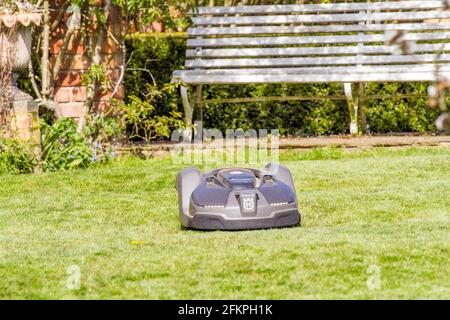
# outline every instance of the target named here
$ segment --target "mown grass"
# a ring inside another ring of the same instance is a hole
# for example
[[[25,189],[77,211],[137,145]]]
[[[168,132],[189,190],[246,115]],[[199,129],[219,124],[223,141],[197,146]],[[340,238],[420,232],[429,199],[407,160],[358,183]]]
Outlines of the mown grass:
[[[377,149],[366,151],[346,151],[331,149],[283,153],[281,159],[294,173],[303,220],[301,227],[272,230],[233,232],[204,232],[181,230],[178,220],[177,196],[174,187],[175,176],[182,166],[171,164],[170,159],[140,160],[132,158],[119,160],[106,167],[80,171],[18,176],[0,176],[0,298],[55,299],[103,299],[116,298],[191,299],[224,298],[234,299],[255,298],[280,299],[355,298],[359,299],[390,298],[450,298],[450,196],[450,153],[449,149],[412,148],[399,150]],[[78,265],[81,271],[80,289],[68,289],[66,285],[70,265]],[[380,289],[369,289],[366,282],[377,278],[376,268],[379,268]]]

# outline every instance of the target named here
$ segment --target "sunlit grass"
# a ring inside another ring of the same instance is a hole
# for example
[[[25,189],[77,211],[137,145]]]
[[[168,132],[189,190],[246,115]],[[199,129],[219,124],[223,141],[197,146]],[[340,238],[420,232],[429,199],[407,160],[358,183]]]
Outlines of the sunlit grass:
[[[202,232],[181,230],[178,220],[178,205],[174,182],[176,174],[184,166],[171,164],[170,159],[140,160],[133,158],[118,160],[106,167],[82,171],[63,172],[38,175],[0,176],[0,298],[43,298],[48,299],[79,298],[149,298],[164,299],[247,298],[292,299],[321,298],[448,298],[450,294],[450,196],[450,150],[421,148],[416,149],[353,151],[330,149],[283,153],[280,160],[293,171],[303,220],[301,227],[272,230],[233,232]],[[68,267],[78,265],[81,271],[80,289],[67,289]],[[365,282],[377,276],[369,268],[372,264],[380,269],[380,290],[370,290]]]

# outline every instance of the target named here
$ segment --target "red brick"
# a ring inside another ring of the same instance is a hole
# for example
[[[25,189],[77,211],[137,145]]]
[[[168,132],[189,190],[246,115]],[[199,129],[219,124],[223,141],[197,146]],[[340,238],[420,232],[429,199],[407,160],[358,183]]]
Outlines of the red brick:
[[[112,89],[111,92],[100,92],[100,91],[96,93],[95,100],[104,101],[110,101],[112,97]],[[125,96],[125,87],[122,85],[121,85],[117,93],[114,97],[114,99],[121,100],[123,100]]]
[[[83,85],[81,80],[82,74],[86,73],[84,71],[61,71],[57,77],[56,82],[56,87],[74,87],[81,86]],[[113,83],[118,81],[120,76],[120,71],[119,67],[114,69],[110,70],[109,69],[108,74],[110,78]]]
[[[72,70],[70,71],[78,70],[82,71],[88,69],[91,64],[90,58],[84,55],[74,55],[68,54],[64,57],[61,68],[62,71],[67,70]],[[101,63],[105,63],[108,69],[112,69],[120,67],[122,63],[122,53],[110,55],[102,55]],[[54,66],[57,58],[56,56],[51,56],[50,64],[52,68]]]
[[[101,114],[107,116],[114,116],[119,114],[112,108],[112,107],[110,102],[102,101],[94,101],[94,109],[93,111],[98,114]]]
[[[72,37],[67,46],[66,53],[69,54],[84,54],[85,52],[84,44],[81,36],[75,33]],[[101,53],[109,54],[122,51],[120,47],[112,38],[107,38],[101,50]],[[59,37],[53,37],[49,50],[53,54],[58,54],[61,50],[63,46],[64,42],[63,38]]]
[[[165,30],[165,25],[161,22],[152,22],[151,27],[152,25],[152,30],[155,32],[164,32]]]
[[[117,93],[114,98],[118,100],[123,100],[125,97],[125,87],[122,83],[122,86],[121,84]]]
[[[77,102],[74,102],[70,103],[59,103],[57,107],[58,109],[59,114],[63,117],[74,118],[80,118],[85,115],[84,114],[84,103],[80,102],[76,103]]]
[[[55,98],[57,103],[82,102],[86,101],[87,93],[86,87],[82,86],[76,87],[60,87],[55,90]],[[93,100],[100,101],[110,101],[112,97],[112,92],[106,92],[98,91],[95,96]],[[124,85],[120,85],[119,89],[114,98],[118,100],[123,100],[125,96],[125,89]]]
[[[120,68],[116,68],[109,70],[108,74],[111,79],[111,81],[116,82],[118,81],[120,76],[121,72]]]
[[[63,87],[57,88],[57,89],[55,93],[55,98],[57,103],[79,102],[81,102],[85,101],[86,97],[86,89],[83,85],[79,87]]]
[[[73,35],[67,46],[66,53],[69,54],[83,54],[85,50],[84,49],[84,45],[82,40],[81,37],[76,34],[74,35]],[[63,39],[55,37],[56,38],[53,38],[49,48],[50,53],[54,54],[58,54],[61,50],[64,43]]]
[[[56,79],[56,86],[59,87],[69,87],[80,86],[82,85],[81,78],[81,72],[76,72],[64,71],[59,73]]]
[[[105,113],[109,110],[111,106],[110,102],[106,101],[95,101],[94,104],[94,108],[96,113]]]

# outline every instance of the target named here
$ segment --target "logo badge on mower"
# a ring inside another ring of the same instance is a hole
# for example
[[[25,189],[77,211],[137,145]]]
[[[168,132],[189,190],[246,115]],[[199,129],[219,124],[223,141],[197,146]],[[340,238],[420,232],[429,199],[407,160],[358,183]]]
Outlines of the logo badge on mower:
[[[252,215],[256,214],[257,208],[257,197],[256,193],[252,193],[250,194],[240,194],[239,196],[239,200],[242,214],[248,214]]]
[[[254,197],[244,197],[243,200],[243,206],[244,210],[249,211],[253,211],[255,206],[254,199]]]

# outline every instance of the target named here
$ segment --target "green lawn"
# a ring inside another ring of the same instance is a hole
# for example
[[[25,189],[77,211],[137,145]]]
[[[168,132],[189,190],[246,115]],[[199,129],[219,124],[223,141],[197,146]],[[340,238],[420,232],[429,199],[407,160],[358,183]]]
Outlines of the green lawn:
[[[294,174],[303,219],[302,227],[272,230],[236,232],[206,232],[188,231],[180,229],[174,179],[181,166],[171,164],[169,159],[150,160],[124,159],[105,167],[88,170],[24,176],[0,176],[0,298],[63,299],[152,298],[161,299],[250,298],[281,299],[354,298],[361,299],[384,298],[450,298],[450,149],[414,149],[358,151],[322,150],[283,154],[282,161]],[[68,267],[78,265],[81,271],[81,286],[79,290],[66,288]],[[381,289],[369,289],[366,282],[377,278],[378,267]]]

